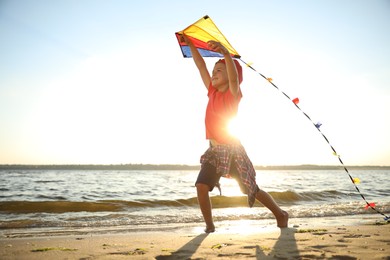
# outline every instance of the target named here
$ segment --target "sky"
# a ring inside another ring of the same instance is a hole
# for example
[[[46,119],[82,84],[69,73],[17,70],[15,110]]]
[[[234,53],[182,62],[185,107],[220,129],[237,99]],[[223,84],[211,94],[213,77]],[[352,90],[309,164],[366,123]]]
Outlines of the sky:
[[[69,0],[65,1],[37,0],[0,0],[0,164],[181,164],[198,165],[201,154],[209,147],[205,137],[204,122],[207,94],[192,59],[183,58],[174,34],[208,14],[245,62],[250,62],[257,72],[243,65],[244,80],[241,86],[243,94],[239,110],[236,131],[254,165],[296,165],[305,164],[340,165],[328,144],[312,124],[291,102],[257,73],[261,72],[292,98],[299,97],[299,107],[310,116],[313,121],[322,123],[321,129],[346,165],[390,165],[390,1],[339,0],[209,1],[150,0],[140,1]],[[213,58],[206,58],[210,71],[217,60]]]

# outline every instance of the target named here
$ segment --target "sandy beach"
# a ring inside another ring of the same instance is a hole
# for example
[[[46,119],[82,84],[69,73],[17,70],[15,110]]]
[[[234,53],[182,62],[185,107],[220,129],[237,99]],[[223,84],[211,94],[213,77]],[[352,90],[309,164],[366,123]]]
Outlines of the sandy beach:
[[[248,223],[231,222],[218,229],[215,233],[207,234],[203,233],[200,227],[180,227],[155,230],[140,230],[128,232],[107,231],[103,232],[90,232],[81,230],[67,234],[56,231],[40,233],[13,233],[2,237],[0,241],[1,245],[0,259],[126,259],[130,258],[139,259],[235,259],[239,258],[254,259],[390,259],[390,225],[383,223],[376,223],[356,225],[292,225],[284,229],[268,226],[259,227],[248,225]]]

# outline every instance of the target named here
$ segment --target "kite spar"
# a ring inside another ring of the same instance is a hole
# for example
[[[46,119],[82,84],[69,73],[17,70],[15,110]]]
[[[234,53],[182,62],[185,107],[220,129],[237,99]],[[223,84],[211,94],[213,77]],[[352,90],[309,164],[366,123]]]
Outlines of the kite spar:
[[[230,44],[222,33],[216,26],[209,16],[206,15],[183,30],[175,33],[177,39],[183,55],[186,58],[192,57],[190,49],[185,42],[181,41],[181,35],[185,34],[192,42],[199,52],[204,57],[223,57],[223,55],[210,49],[207,43],[212,40],[220,42],[229,52],[232,57],[238,59],[248,67],[265,79],[275,88],[279,91],[294,104],[313,125],[319,132],[328,144],[330,147],[333,153],[337,158],[352,182],[357,191],[366,204],[365,207],[366,209],[370,208],[383,216],[385,221],[389,221],[390,217],[377,209],[375,203],[369,203],[361,192],[357,185],[361,181],[357,178],[353,178],[344,164],[340,156],[336,151],[327,138],[322,132],[320,128],[322,123],[312,121],[308,114],[306,113],[298,106],[299,100],[298,98],[291,99],[288,95],[272,82],[272,78],[268,78],[259,72],[249,64],[243,61],[237,51]]]

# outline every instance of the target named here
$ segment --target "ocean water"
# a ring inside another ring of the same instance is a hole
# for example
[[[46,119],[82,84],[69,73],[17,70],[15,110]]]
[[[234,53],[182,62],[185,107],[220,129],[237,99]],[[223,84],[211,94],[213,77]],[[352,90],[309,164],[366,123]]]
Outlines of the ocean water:
[[[179,225],[194,224],[203,226],[203,220],[197,202],[194,184],[198,171],[190,170],[37,170],[0,170],[0,232],[6,233],[12,230],[26,229],[31,230],[44,229],[117,228],[136,229],[142,227],[161,225]],[[317,219],[336,216],[373,216],[383,221],[383,216],[370,209],[365,209],[365,204],[346,173],[342,170],[257,170],[257,182],[260,187],[271,194],[284,210],[289,212],[291,218],[310,218]],[[247,197],[241,193],[235,180],[221,178],[222,197],[216,189],[211,194],[213,205],[214,221],[251,220],[262,220],[273,224],[273,215],[264,207],[257,202],[253,208],[247,207]],[[369,202],[375,203],[377,209],[388,215],[390,211],[390,174],[388,170],[352,170],[351,175],[360,179],[359,188]]]

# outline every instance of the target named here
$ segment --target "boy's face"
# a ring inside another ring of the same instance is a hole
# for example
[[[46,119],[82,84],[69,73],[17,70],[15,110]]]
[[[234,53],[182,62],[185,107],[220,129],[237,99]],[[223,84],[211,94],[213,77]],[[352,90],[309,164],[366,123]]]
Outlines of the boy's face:
[[[216,63],[212,72],[212,76],[211,81],[212,79],[212,85],[216,88],[221,91],[223,91],[228,88],[228,77],[225,64],[221,62],[217,62],[219,63]]]

